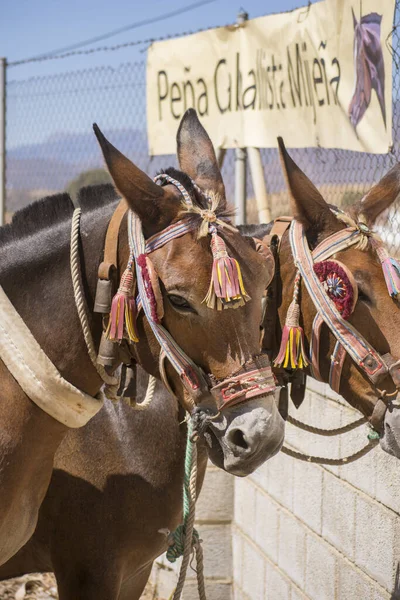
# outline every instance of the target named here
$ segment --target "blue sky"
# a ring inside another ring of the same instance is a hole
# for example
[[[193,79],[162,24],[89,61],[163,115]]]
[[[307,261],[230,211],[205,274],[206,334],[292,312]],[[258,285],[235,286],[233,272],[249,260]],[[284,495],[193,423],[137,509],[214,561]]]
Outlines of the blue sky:
[[[193,4],[195,0],[148,0],[147,2],[135,0],[0,0],[1,11],[0,30],[0,55],[7,57],[8,61],[18,60],[43,53],[82,41],[138,21],[154,17]],[[249,14],[251,18],[274,12],[281,12],[294,9],[307,3],[304,0],[216,0],[211,3],[175,17],[119,34],[97,45],[113,45],[135,40],[139,40],[211,26],[224,25],[235,21],[237,14],[242,6]],[[115,66],[123,62],[141,61],[145,59],[144,46],[109,52],[100,52],[93,55],[48,61],[10,68],[8,75],[10,80],[20,79],[101,65],[110,65]]]

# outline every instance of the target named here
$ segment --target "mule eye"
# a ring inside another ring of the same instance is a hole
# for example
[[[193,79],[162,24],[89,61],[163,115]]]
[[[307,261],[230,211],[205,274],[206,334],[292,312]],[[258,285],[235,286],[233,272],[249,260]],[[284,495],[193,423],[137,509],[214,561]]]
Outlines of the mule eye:
[[[358,288],[358,299],[366,303],[367,304],[371,304],[371,300],[369,296],[359,287]]]
[[[168,298],[173,307],[174,307],[180,310],[190,312],[195,312],[195,311],[185,298],[181,296],[173,294],[169,294]]]

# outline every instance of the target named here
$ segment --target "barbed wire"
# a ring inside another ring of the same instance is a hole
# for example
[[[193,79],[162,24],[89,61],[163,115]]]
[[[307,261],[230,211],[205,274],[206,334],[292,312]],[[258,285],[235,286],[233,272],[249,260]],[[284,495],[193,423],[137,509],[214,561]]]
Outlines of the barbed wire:
[[[147,18],[96,36],[88,39],[46,52],[29,58],[44,58],[44,57],[57,55],[76,50],[84,46],[88,46],[127,31],[166,20],[173,17],[179,16],[184,13],[192,11],[205,5],[217,1],[215,0],[199,0],[199,1],[172,11]]]
[[[70,56],[88,55],[100,52],[116,51],[125,48],[143,45],[148,45],[156,42],[169,40],[174,38],[183,37],[200,33],[214,29],[235,26],[231,24],[222,25],[217,25],[182,32],[169,34],[162,36],[153,37],[142,40],[137,40],[110,46],[100,46],[95,48],[83,50],[76,50],[57,55],[53,55],[33,57],[14,61],[7,62],[7,67],[10,68],[30,63],[69,58]]]

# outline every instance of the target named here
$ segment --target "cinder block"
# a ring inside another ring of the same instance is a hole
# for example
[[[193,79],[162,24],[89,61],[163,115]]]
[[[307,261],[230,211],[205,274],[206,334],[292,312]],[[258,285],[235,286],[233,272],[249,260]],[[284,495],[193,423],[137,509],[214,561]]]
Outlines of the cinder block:
[[[311,395],[310,406],[310,416],[311,424],[315,425],[323,429],[329,429],[341,426],[342,420],[342,406],[325,395],[323,397],[315,393]],[[309,450],[310,454],[322,457],[336,458],[340,458],[341,454],[341,436],[328,437],[314,434],[309,434],[310,445]],[[335,474],[339,474],[339,470],[337,466],[324,465],[324,469],[329,470]]]
[[[373,591],[372,600],[398,600],[400,599],[400,595],[398,594],[392,594],[383,590],[382,589],[382,588],[375,587]]]
[[[203,524],[199,529],[200,538],[203,540],[204,564],[204,571],[206,576],[221,579],[230,579],[232,572],[232,556],[231,533],[231,527],[228,525],[207,525]],[[188,570],[188,578],[195,578],[196,574],[192,571]]]
[[[297,461],[294,466],[293,512],[305,523],[316,532],[320,534],[322,525],[322,497],[323,475],[323,470],[317,466],[312,464]]]
[[[268,488],[268,472],[269,474],[268,463],[270,461],[266,461],[257,469],[251,474],[246,478],[253,482],[267,492]]]
[[[280,453],[266,463],[268,470],[268,488],[267,492],[281,504],[291,510],[293,505],[293,470],[294,460],[286,455]]]
[[[339,558],[338,561],[338,599],[350,599],[375,600],[374,595],[373,597],[374,587],[373,582],[360,572],[354,565],[343,559]]]
[[[251,600],[264,600],[265,563],[262,556],[253,545],[244,540],[243,541],[243,550],[242,587],[244,592],[248,595]]]
[[[302,593],[299,589],[292,586],[290,591],[290,595],[288,598],[291,600],[309,600],[309,597]],[[345,599],[341,599],[339,600],[343,600]]]
[[[374,496],[375,491],[376,469],[376,457],[380,450],[377,447],[362,458],[352,463],[340,466],[339,471],[340,477],[365,493],[370,496]],[[356,452],[368,443],[367,434],[368,436],[368,429],[366,425],[362,425],[356,429],[341,436],[341,456],[348,456]],[[362,415],[352,409],[342,408],[342,418],[343,424],[357,420]]]
[[[269,563],[267,563],[266,568],[265,591],[265,600],[288,600],[290,597],[290,584],[288,580],[275,568]]]
[[[206,579],[205,584],[207,600],[231,600],[233,596],[232,584],[228,583],[214,582],[216,581]],[[197,583],[191,582],[185,585],[183,593],[183,600],[198,600],[198,592]]]
[[[242,585],[243,577],[242,579],[243,556],[243,537],[241,531],[233,525],[232,530],[232,560],[233,568],[232,573],[233,577],[234,585],[242,589]]]
[[[232,476],[220,469],[207,469],[206,475],[200,496],[196,506],[196,519],[199,521],[231,521],[233,514],[234,484],[234,479]]]
[[[235,481],[234,496],[234,516],[236,524],[251,538],[254,539],[256,525],[255,520],[255,499],[256,489],[251,481],[240,478]]]
[[[255,522],[256,524],[254,540],[267,556],[276,563],[278,562],[279,524],[279,510],[277,504],[271,500],[268,496],[257,489],[256,496]]]
[[[286,439],[289,445],[291,445],[297,450],[305,454],[323,457],[336,458],[340,458],[340,436],[328,437],[306,432],[292,425],[288,425],[286,432]],[[341,426],[341,415],[342,407],[335,402],[326,398],[310,392],[305,400],[303,404],[308,402],[308,416],[303,417],[301,412],[292,411],[294,417],[308,424],[322,428],[328,429]],[[337,474],[338,474],[338,467],[324,466],[328,469]]]
[[[307,390],[311,392],[315,392],[321,396],[325,396],[327,392],[330,389],[328,385],[324,383],[312,378],[313,377],[307,377]]]
[[[334,401],[339,404],[346,407],[350,407],[352,410],[356,410],[349,406],[349,404],[343,397],[339,395],[330,388],[329,384],[322,384],[322,385],[324,389],[323,395],[329,399]]]
[[[164,554],[156,560],[151,573],[150,580],[155,587],[155,592],[160,600],[169,599],[176,586],[181,560],[179,560],[173,564],[168,562]]]
[[[280,516],[279,539],[279,546],[278,563],[281,569],[302,589],[304,585],[305,575],[306,545],[306,529],[296,519],[289,516],[282,512]]]
[[[330,542],[346,556],[354,560],[355,530],[355,513],[356,495],[355,490],[332,474],[325,472],[324,476],[323,493],[323,514],[322,535],[326,540]]]
[[[336,556],[322,540],[312,535],[307,535],[306,583],[304,589],[311,600],[332,600],[335,596],[336,568]]]
[[[359,495],[356,500],[356,529],[355,562],[383,587],[390,592],[394,585],[395,569],[400,556],[399,549],[399,516],[385,508],[375,501],[370,501]]]
[[[246,594],[244,593],[242,589],[237,586],[234,586],[233,594],[234,600],[250,600]]]
[[[400,513],[400,467],[398,459],[387,454],[379,448],[373,453],[375,464],[374,462],[376,479],[375,488],[375,497],[386,506],[398,513]]]

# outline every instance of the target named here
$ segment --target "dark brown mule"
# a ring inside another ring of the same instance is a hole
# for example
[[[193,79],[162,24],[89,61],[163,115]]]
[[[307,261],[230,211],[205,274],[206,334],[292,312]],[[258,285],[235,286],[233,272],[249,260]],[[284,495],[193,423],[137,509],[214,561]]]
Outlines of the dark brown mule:
[[[336,254],[333,258],[344,264],[354,276],[358,289],[358,301],[349,321],[382,356],[389,352],[397,361],[400,357],[400,312],[398,302],[389,296],[381,265],[374,251],[369,247],[364,251],[351,248]],[[307,238],[311,249],[335,232],[346,226],[338,220],[313,184],[292,160],[286,150],[282,147],[283,163],[289,188],[292,213],[307,229]],[[397,164],[361,201],[349,209],[349,213],[356,221],[361,214],[369,227],[373,228],[377,217],[393,203],[400,192],[400,164]],[[347,354],[344,364],[339,389],[341,395],[353,406],[370,419],[380,394]],[[282,292],[282,299],[279,311],[280,328],[284,325],[289,304],[292,298],[295,270],[288,232],[283,237],[279,254],[280,272],[279,286]],[[400,458],[400,420],[399,409],[394,408],[386,412],[383,436],[380,442],[383,449]],[[320,340],[320,371],[324,381],[328,383],[331,359],[336,339],[324,324]],[[311,332],[316,309],[302,283],[301,290],[301,312],[304,330],[308,346],[311,339]],[[270,231],[271,224],[240,229],[257,237],[262,237]],[[395,389],[392,379],[388,377],[378,386],[391,394]]]
[[[55,570],[61,600],[118,600],[139,598],[148,577],[153,560],[166,549],[165,529],[173,530],[181,522],[182,482],[186,431],[182,406],[160,386],[147,412],[137,413],[122,403],[115,405],[108,402],[83,430],[70,432],[57,453],[53,478],[40,512],[39,524],[33,537],[19,553],[0,569],[0,576],[4,578],[30,571]],[[236,233],[229,238],[229,251],[240,260],[246,288],[252,300],[241,308],[219,312],[209,309],[202,302],[207,292],[211,267],[210,242],[196,241],[196,235],[191,233],[172,241],[151,256],[162,283],[166,326],[186,352],[205,370],[222,379],[259,351],[262,294],[269,278],[264,259],[256,252],[253,240],[246,240]],[[237,405],[223,411],[206,435],[208,446],[204,443],[199,446],[200,484],[205,470],[207,453],[216,464],[237,475],[246,475],[278,451],[283,441],[284,425],[272,397]],[[180,199],[172,185],[161,189],[109,145],[106,152],[110,170],[120,190],[140,214],[147,234],[154,232],[155,223],[164,228],[176,215]],[[192,110],[184,119],[178,135],[179,156],[182,168],[202,187],[224,195],[223,184],[210,140]],[[93,256],[100,256],[106,227],[116,203],[99,202],[99,196],[105,195],[105,187],[83,190],[80,200],[84,210],[82,229],[83,251],[89,298],[93,298],[96,281],[96,270],[92,264]],[[141,315],[136,356],[147,372],[157,374],[159,349]],[[125,268],[127,257],[126,237],[121,237],[119,267]],[[169,377],[181,402],[185,401],[179,381],[171,370]],[[146,380],[142,371],[139,380],[139,396],[144,396]],[[175,171],[175,176],[188,185],[183,174]],[[86,210],[97,203],[102,204],[97,210]],[[165,204],[171,212],[166,216],[163,208]],[[160,199],[160,190],[167,196]]]

